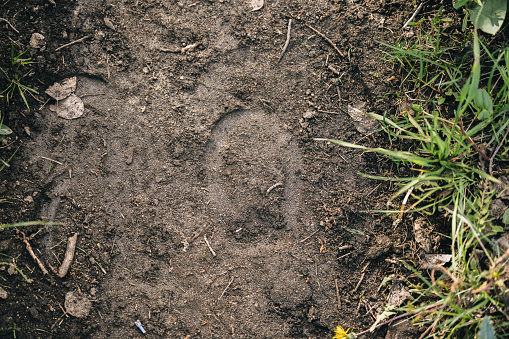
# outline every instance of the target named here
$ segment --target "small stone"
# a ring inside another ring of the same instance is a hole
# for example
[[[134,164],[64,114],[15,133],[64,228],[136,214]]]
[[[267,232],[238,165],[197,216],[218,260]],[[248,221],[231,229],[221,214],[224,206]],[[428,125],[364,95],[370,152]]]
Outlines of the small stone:
[[[66,293],[64,305],[67,313],[75,317],[80,318],[86,318],[89,314],[91,307],[91,303],[89,299],[85,296],[78,292],[74,291],[71,291]]]
[[[0,298],[3,299],[7,299],[8,295],[8,292],[1,287],[0,288]]]
[[[303,118],[306,119],[310,119],[314,117],[315,116],[315,112],[313,110],[309,110],[307,111],[303,114]]]
[[[93,296],[95,296],[97,292],[97,289],[93,287],[93,288],[90,289],[90,294]]]
[[[392,243],[389,237],[385,235],[380,235],[382,236],[378,236],[376,240],[376,244],[369,249],[366,255],[367,259],[374,259],[387,252],[392,247]]]
[[[30,45],[32,48],[39,49],[44,49],[45,45],[46,45],[45,38],[42,34],[38,33],[33,33],[30,39]]]
[[[104,20],[105,25],[109,28],[113,30],[116,30],[116,27],[115,26],[109,18],[105,17]]]
[[[41,319],[40,315],[38,311],[35,307],[30,307],[29,310],[29,312],[33,318],[39,320]]]
[[[29,195],[30,196],[25,197],[24,201],[28,203],[33,203],[34,201],[33,197]]]
[[[99,41],[103,40],[105,38],[106,34],[104,32],[100,31],[99,30],[96,34],[95,32],[94,38]]]
[[[16,274],[17,272],[14,266],[15,265],[9,265],[9,266],[7,270],[8,274],[11,275]]]

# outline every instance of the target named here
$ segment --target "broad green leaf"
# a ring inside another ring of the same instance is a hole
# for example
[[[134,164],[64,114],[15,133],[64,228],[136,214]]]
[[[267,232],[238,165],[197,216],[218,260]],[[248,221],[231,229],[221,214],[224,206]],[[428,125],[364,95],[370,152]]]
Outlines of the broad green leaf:
[[[483,109],[479,114],[478,116],[479,120],[485,120],[489,118],[490,118],[491,114],[487,111],[489,110]]]
[[[478,334],[477,338],[480,339],[496,339],[496,336],[495,331],[491,322],[488,316],[485,316],[482,321]]]
[[[454,4],[454,8],[457,9],[461,7],[466,5],[466,4],[470,2],[470,0],[461,0],[459,1]]]
[[[506,15],[507,7],[507,0],[484,0],[482,6],[477,6],[471,10],[470,15],[475,27],[480,29],[485,32],[493,35],[497,33],[504,21]]]
[[[480,109],[486,109],[491,115],[493,112],[493,104],[489,94],[488,94],[486,90],[482,89],[478,89],[476,94],[474,98],[474,102],[476,106]]]

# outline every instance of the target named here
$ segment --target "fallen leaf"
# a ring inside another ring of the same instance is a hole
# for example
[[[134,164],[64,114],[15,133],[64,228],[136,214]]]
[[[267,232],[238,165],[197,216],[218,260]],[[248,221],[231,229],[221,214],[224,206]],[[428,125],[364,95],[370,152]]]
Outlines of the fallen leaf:
[[[348,113],[351,118],[354,122],[356,128],[360,133],[367,134],[374,131],[378,128],[379,124],[377,120],[370,118],[367,114],[363,112],[364,107],[366,106],[366,102],[359,102],[353,105],[348,105]]]
[[[393,282],[390,295],[387,304],[389,306],[394,306],[398,307],[402,305],[405,300],[409,299],[413,299],[407,288],[404,284],[404,283],[397,279],[396,278]]]
[[[77,78],[74,77],[64,79],[60,82],[56,82],[46,90],[46,93],[57,101],[62,100],[70,96],[76,89]]]
[[[425,254],[424,258],[422,262],[422,266],[425,268],[431,268],[435,266],[441,266],[448,262],[452,259],[452,255],[448,254]]]
[[[430,253],[432,249],[432,245],[431,238],[432,230],[429,225],[425,218],[419,216],[414,222],[413,228],[414,230],[414,237],[416,242],[426,253]]]
[[[250,11],[255,11],[259,10],[263,7],[264,3],[264,0],[251,0],[251,4],[252,10]]]
[[[58,116],[67,119],[74,119],[78,118],[83,115],[84,109],[84,104],[82,100],[77,96],[75,94],[71,94],[71,95],[59,103],[55,108]]]

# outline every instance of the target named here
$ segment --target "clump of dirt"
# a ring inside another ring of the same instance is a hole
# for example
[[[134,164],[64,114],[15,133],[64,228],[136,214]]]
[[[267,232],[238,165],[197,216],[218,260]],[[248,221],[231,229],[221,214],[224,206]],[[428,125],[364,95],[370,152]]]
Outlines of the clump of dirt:
[[[62,224],[0,231],[0,251],[30,279],[26,281],[6,264],[0,266],[1,286],[8,293],[0,309],[0,336],[11,337],[15,323],[18,337],[130,337],[141,333],[134,321],[140,320],[149,337],[329,338],[335,326],[369,328],[390,291],[378,288],[384,276],[401,268],[383,259],[409,252],[409,229],[403,223],[395,230],[390,219],[362,211],[384,208],[393,187],[357,176],[357,171],[384,176],[395,171],[391,163],[374,155],[314,141],[313,137],[328,137],[375,146],[386,143],[383,134],[362,135],[347,112],[348,106],[362,102],[367,111],[395,113],[397,90],[388,79],[395,73],[382,59],[377,40],[392,43],[413,10],[411,4],[383,1],[266,1],[261,9],[253,12],[248,4],[238,0],[157,2],[146,0],[104,1],[53,1],[31,0],[22,4],[8,0],[0,9],[2,19],[0,61],[3,68],[9,63],[11,40],[18,51],[27,47],[34,32],[44,36],[45,45],[28,51],[35,64],[28,65],[25,83],[40,92],[29,97],[30,112],[19,98],[0,108],[15,135],[4,140],[3,159],[20,145],[18,153],[1,173],[1,223],[41,219]],[[49,110],[49,105],[59,105],[43,93],[50,85],[69,76],[77,76],[76,95],[83,101],[85,109],[81,118],[66,121]],[[62,261],[68,236],[79,232],[76,254],[69,273],[61,279],[55,273]],[[88,314],[69,316],[64,305],[68,293],[74,292],[92,302]],[[21,242],[21,231],[34,236],[29,240],[37,255],[51,270],[44,276]],[[283,56],[289,19],[293,20],[289,44]],[[428,4],[422,12],[425,17],[438,8]],[[334,42],[341,54],[335,49],[323,36]],[[383,328],[370,336],[383,336]]]

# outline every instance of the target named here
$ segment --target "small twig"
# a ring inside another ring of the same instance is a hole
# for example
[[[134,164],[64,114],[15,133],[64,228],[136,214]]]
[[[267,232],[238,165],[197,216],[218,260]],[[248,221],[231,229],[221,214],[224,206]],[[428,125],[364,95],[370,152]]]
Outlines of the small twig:
[[[341,57],[345,57],[344,53],[341,52],[332,40],[331,40],[326,36],[308,24],[306,22],[305,25],[317,34],[326,40],[337,52]]]
[[[343,114],[339,112],[327,111],[323,110],[319,110],[317,111],[321,113],[334,114]]]
[[[460,127],[460,130],[462,133],[472,145],[477,152],[487,161],[491,160],[490,159],[474,142],[471,138],[472,137],[468,137],[466,132],[463,127],[462,121],[461,119],[457,122],[459,122],[458,126]]]
[[[357,291],[361,284],[365,276],[366,270],[370,263],[369,261],[364,267],[362,270],[362,274],[361,277],[356,286],[352,292],[353,293],[355,293]]]
[[[71,265],[74,258],[75,251],[78,234],[79,233],[75,233],[73,236],[68,238],[68,242],[67,247],[65,254],[64,259],[58,273],[58,277],[62,278],[66,275]]]
[[[42,156],[40,157],[42,158],[49,161],[62,165],[64,165],[64,164],[58,161]]]
[[[334,74],[339,75],[341,74],[338,70],[331,65],[328,65],[328,69],[332,71]]]
[[[304,242],[320,231],[320,229],[319,229],[315,231],[305,238],[298,242],[302,243]]]
[[[209,243],[209,242],[206,237],[204,234],[204,239],[210,251],[214,258],[216,255],[216,254]]]
[[[230,281],[226,287],[223,291],[219,298],[217,299],[219,300],[221,299],[229,287],[232,283],[235,277],[232,277]]]
[[[340,246],[337,250],[339,251],[352,248],[352,246],[350,245],[343,245],[345,246]]]
[[[370,196],[375,190],[379,188],[382,183],[381,183],[378,185],[368,193],[365,197],[366,198]]]
[[[338,284],[337,279],[335,279],[335,285],[337,298],[338,306],[337,304],[338,310],[341,309],[341,300],[340,298]]]
[[[410,29],[410,27],[408,25],[414,20],[416,16],[420,11],[421,10],[424,3],[421,3],[417,8],[413,14],[408,21],[404,24],[402,28],[405,29]]]
[[[61,46],[56,49],[55,48],[55,52],[61,49],[72,45],[80,42],[90,37],[90,35],[86,35],[88,36],[85,36],[81,38],[64,45]]]
[[[341,256],[337,258],[338,260],[343,258],[355,252],[353,251],[351,252],[350,252]]]
[[[3,18],[0,18],[0,21],[5,21],[16,33],[20,34],[20,32],[15,28],[11,25],[9,21]]]
[[[50,98],[48,99],[44,102],[44,103],[39,109],[39,111],[43,109],[47,103],[52,99]]]
[[[34,259],[42,271],[44,275],[47,274],[48,274],[48,272],[44,265],[35,254],[29,242],[29,239],[32,237],[28,238],[27,238],[25,234],[22,231],[21,233],[23,236],[23,242],[25,243],[27,250],[32,258]]]
[[[275,188],[279,186],[280,186],[284,185],[281,183],[277,183],[273,185],[267,189],[266,193],[267,195]]]
[[[489,161],[489,174],[492,175],[493,175],[492,170],[493,165],[493,161],[496,155],[500,149],[504,142],[509,132],[509,128],[508,127],[504,136],[499,144],[493,153]]]
[[[441,318],[439,317],[425,330],[427,331],[423,332],[419,338],[420,339],[421,339],[425,338],[430,331],[434,330],[434,329],[438,323]]]
[[[353,293],[355,293],[357,291],[361,284],[365,276],[365,272],[363,272],[360,279],[359,280],[356,286],[352,292]]]
[[[372,317],[373,321],[376,321],[376,316],[373,314],[372,309],[367,300],[363,299],[360,299],[364,302],[363,303],[367,310],[369,315]]]
[[[289,19],[287,34],[287,36],[285,44],[284,44],[282,52],[277,62],[278,63],[281,61],[289,45],[290,40],[291,36],[291,29],[292,19]]]

